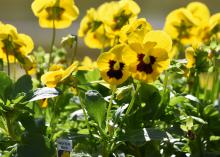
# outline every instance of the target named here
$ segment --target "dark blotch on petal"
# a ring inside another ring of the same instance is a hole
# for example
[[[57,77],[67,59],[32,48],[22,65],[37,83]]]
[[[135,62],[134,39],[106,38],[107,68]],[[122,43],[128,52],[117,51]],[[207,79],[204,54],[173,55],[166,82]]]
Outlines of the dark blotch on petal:
[[[123,76],[123,72],[122,71],[124,67],[124,63],[121,63],[120,61],[120,66],[119,70],[114,70],[114,64],[117,62],[113,60],[110,60],[109,63],[110,70],[107,72],[107,74],[109,77],[110,78],[116,78],[118,80],[122,78]]]
[[[137,70],[141,72],[145,72],[147,74],[151,74],[153,72],[153,68],[152,67],[156,60],[157,59],[153,56],[149,56],[150,60],[150,62],[151,63],[147,64],[143,61],[143,59],[145,55],[143,54],[139,54],[138,57],[139,64],[137,66]]]

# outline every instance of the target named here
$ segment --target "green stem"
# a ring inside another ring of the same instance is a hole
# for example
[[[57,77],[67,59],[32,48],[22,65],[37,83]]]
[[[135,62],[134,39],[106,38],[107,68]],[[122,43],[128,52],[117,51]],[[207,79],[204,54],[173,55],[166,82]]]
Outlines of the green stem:
[[[53,32],[51,44],[49,55],[49,59],[48,68],[49,69],[52,59],[53,45],[54,47],[56,33],[55,21],[53,19]]]
[[[14,138],[13,128],[12,130],[11,126],[12,126],[11,122],[7,113],[5,115],[6,122],[8,133],[11,138]]]
[[[212,98],[213,102],[217,99],[218,99],[219,89],[220,80],[219,79],[219,68],[216,66],[215,57],[213,62],[214,70],[214,76],[213,80],[212,84],[213,82],[212,87],[212,92],[213,90],[212,94]]]
[[[80,105],[83,111],[83,113],[85,118],[85,122],[90,133],[90,131],[91,131],[88,119],[88,116],[85,109],[85,105],[83,103],[82,99],[80,95],[80,90],[78,95],[80,100]]]
[[[130,112],[133,106],[138,92],[140,87],[141,87],[141,83],[139,82],[138,81],[137,86],[135,92],[133,93],[131,101],[126,112],[126,114],[127,116]]]
[[[164,84],[163,96],[162,101],[164,98],[166,93],[168,82],[168,73],[169,72],[165,71],[165,76],[163,84]]]
[[[6,52],[7,64],[8,75],[10,78],[10,68],[9,57],[7,49]]]
[[[78,38],[79,37],[75,36],[76,37],[75,42],[74,52],[72,58],[72,63],[73,63],[76,57],[78,45]]]
[[[107,123],[108,123],[109,118],[110,114],[110,113],[112,106],[114,95],[116,91],[116,86],[114,86],[112,90],[112,94],[110,99],[107,111]],[[107,125],[106,123],[106,128],[107,126]]]
[[[13,71],[13,77],[15,83],[16,80],[16,58],[14,58],[14,62]]]

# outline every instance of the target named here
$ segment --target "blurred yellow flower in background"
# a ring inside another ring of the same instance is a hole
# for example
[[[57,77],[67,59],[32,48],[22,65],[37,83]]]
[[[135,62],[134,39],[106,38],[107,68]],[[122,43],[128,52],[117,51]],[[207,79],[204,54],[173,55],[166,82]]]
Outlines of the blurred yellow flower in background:
[[[130,75],[129,68],[129,64],[133,61],[134,55],[131,51],[129,47],[123,44],[121,44],[112,48],[110,51],[102,53],[98,58],[97,61],[97,65],[100,71],[101,75],[103,79],[104,80],[111,85],[118,85],[122,83],[127,80]]]
[[[139,42],[143,41],[145,34],[151,30],[152,30],[152,27],[150,23],[145,20],[147,19],[141,18],[139,19],[137,19],[130,24],[128,24],[122,27],[122,28],[119,35],[119,41],[123,43],[124,42],[128,43],[135,42]]]
[[[4,59],[3,60],[3,62],[7,62],[7,55],[9,63],[14,63],[16,58],[20,63],[22,63],[24,62],[22,57],[20,56],[27,56],[32,50],[34,46],[34,44],[32,40],[29,36],[25,34],[21,34],[17,32],[17,29],[13,26],[9,24],[5,24],[1,23],[0,26],[0,58]]]
[[[53,27],[60,29],[69,27],[72,23],[72,21],[76,20],[79,14],[79,11],[73,0],[34,0],[34,1],[31,6],[35,16],[37,16],[39,19],[39,23],[41,27],[46,28],[55,28]]]
[[[172,47],[172,41],[166,33],[162,31],[151,31],[146,34],[144,41],[144,44],[140,42],[136,42],[129,44],[131,48],[135,54],[134,62],[130,65],[130,70],[132,74],[132,77],[138,80],[145,81],[143,82],[149,83],[155,81],[162,72],[167,69],[170,63],[169,53]]]
[[[84,16],[80,24],[80,29],[79,27],[78,33],[79,37],[84,37],[85,43],[88,47],[92,48],[96,48],[101,49],[110,46],[110,40],[106,33],[105,32],[104,24],[100,20],[99,16],[97,12],[94,8],[92,8],[88,10],[86,16]]]
[[[78,31],[78,35],[81,37],[84,37],[85,42],[88,47],[93,48],[103,49],[110,46],[115,45],[115,42],[119,35],[119,33],[122,27],[135,20],[140,11],[140,9],[136,2],[132,0],[119,0],[121,1],[117,1],[107,2],[101,5],[96,9],[92,8],[88,10],[86,14],[82,20],[80,24],[80,27]]]
[[[166,23],[165,21],[164,29],[171,37],[174,41],[175,44],[180,43],[183,45],[195,45],[197,46],[201,44],[206,36],[207,32],[207,25],[209,20],[210,14],[208,7],[204,4],[199,2],[191,2],[184,8],[180,8],[170,12],[166,18]]]
[[[116,1],[110,2],[105,3],[101,5],[98,9],[98,13],[103,16],[100,16],[101,20],[106,26],[106,32],[114,38],[117,36],[120,31],[121,28],[125,25],[136,19],[138,14],[140,13],[140,8],[136,2],[132,0],[121,0],[117,2]],[[109,9],[110,8],[112,9]]]
[[[42,75],[41,79],[42,83],[46,85],[48,87],[49,87],[53,88],[57,86],[57,84],[63,81],[72,74],[72,72],[76,71],[77,70],[78,62],[74,62],[73,64],[69,66],[66,70],[62,70],[64,69],[59,65],[53,65],[50,69],[50,71],[46,73],[43,75]]]

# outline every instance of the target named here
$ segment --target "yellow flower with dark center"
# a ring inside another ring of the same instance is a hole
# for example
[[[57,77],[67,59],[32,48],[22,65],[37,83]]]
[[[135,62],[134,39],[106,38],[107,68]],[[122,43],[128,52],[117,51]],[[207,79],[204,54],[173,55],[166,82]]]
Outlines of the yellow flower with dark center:
[[[96,48],[101,49],[109,46],[110,44],[110,40],[105,31],[104,23],[101,22],[97,12],[94,8],[92,8],[88,10],[86,15],[82,20],[80,24],[80,27],[78,31],[78,35],[81,37],[85,37],[85,39],[84,39],[87,46],[91,48]]]
[[[114,37],[119,33],[121,28],[125,25],[132,21],[132,20],[136,19],[140,11],[140,8],[137,3],[132,0],[120,0],[122,1],[114,2],[116,1],[105,3],[98,8],[98,14],[100,14],[101,21],[106,25],[106,32],[112,36],[112,38],[116,38]],[[110,8],[112,9],[109,9]]]
[[[51,67],[50,70],[52,70],[48,72],[43,75],[42,75],[41,79],[42,83],[46,85],[47,87],[51,87],[52,88],[57,86],[57,84],[63,81],[72,74],[72,72],[76,71],[77,69],[78,62],[74,62],[73,64],[69,66],[66,70],[63,70],[61,66],[56,65]]]
[[[195,57],[195,51],[192,47],[188,47],[185,51],[185,55],[187,62],[186,66],[188,69],[192,68],[195,64],[195,60],[196,62]]]
[[[128,24],[122,27],[122,28],[119,35],[120,39],[119,37],[120,42],[124,42],[128,43],[135,42],[139,42],[143,41],[145,34],[151,30],[152,30],[152,26],[145,20],[147,19],[141,18],[136,20],[130,24]]]
[[[79,11],[74,2],[74,0],[35,0],[32,4],[32,6],[31,6],[35,16],[39,17],[39,23],[41,27],[46,28],[52,28],[54,27],[60,29],[69,27],[71,25],[72,21],[76,20],[79,14]]]
[[[133,54],[128,46],[121,44],[114,47],[108,52],[103,53],[98,57],[97,64],[100,71],[101,75],[103,79],[104,80],[111,85],[118,85],[122,83],[127,80],[130,75],[129,69],[129,65],[134,57],[134,54]]]
[[[136,80],[141,80],[148,83],[151,82],[155,81],[162,72],[166,69],[167,69],[170,63],[170,59],[168,54],[172,47],[172,42],[168,35],[165,33],[161,31],[151,31],[145,35],[144,44],[140,42],[131,43],[130,46],[131,48],[135,54],[134,62],[130,65],[130,70],[132,74],[133,78],[138,79]],[[162,41],[167,41],[166,45]],[[157,39],[155,38],[153,37],[157,37]],[[152,40],[151,38],[152,35]]]
[[[208,9],[206,5],[202,3],[198,2],[193,2],[188,4],[186,8],[180,8],[175,10],[168,14],[165,24],[164,29],[171,37],[174,40],[180,41],[183,45],[192,44],[192,43],[196,44],[201,42],[201,30],[204,30],[205,27],[208,22],[210,14]]]
[[[2,58],[4,62],[7,62],[7,54],[8,56],[9,63],[11,63],[15,61],[15,57],[19,62],[23,63],[24,62],[20,56],[27,56],[32,50],[34,46],[32,39],[28,36],[24,34],[19,34],[14,26],[7,24],[1,24],[0,27],[0,58]]]

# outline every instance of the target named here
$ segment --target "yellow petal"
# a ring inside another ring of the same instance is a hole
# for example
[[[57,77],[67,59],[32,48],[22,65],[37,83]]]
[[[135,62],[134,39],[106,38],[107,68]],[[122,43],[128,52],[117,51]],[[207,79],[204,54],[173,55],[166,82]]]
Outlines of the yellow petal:
[[[170,52],[172,48],[172,40],[168,34],[163,31],[151,31],[146,34],[144,39],[144,43],[152,42],[156,43],[155,47],[153,48],[159,48],[164,49],[168,52]]]
[[[186,8],[190,11],[197,21],[199,23],[204,24],[208,22],[210,15],[210,13],[208,7],[204,4],[200,2],[192,2],[188,4]]]
[[[62,81],[68,77],[75,71],[76,71],[78,66],[78,62],[73,62],[63,73],[61,81]]]

